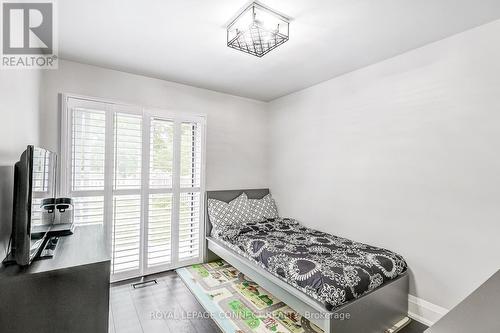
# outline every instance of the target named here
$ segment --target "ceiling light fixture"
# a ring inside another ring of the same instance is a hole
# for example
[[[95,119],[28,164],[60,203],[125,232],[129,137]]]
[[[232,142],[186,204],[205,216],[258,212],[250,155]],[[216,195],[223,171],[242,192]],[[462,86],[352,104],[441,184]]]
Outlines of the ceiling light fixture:
[[[227,46],[256,56],[261,57],[285,42],[289,40],[289,18],[286,17],[257,2],[253,2],[234,19],[227,27]]]

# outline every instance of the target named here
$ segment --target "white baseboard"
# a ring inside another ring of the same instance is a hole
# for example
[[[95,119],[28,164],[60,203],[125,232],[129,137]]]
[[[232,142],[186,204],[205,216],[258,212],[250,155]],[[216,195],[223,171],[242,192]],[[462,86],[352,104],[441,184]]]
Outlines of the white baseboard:
[[[416,297],[412,295],[409,295],[408,298],[409,309],[408,313],[409,317],[428,326],[432,326],[436,322],[449,311],[444,308]]]

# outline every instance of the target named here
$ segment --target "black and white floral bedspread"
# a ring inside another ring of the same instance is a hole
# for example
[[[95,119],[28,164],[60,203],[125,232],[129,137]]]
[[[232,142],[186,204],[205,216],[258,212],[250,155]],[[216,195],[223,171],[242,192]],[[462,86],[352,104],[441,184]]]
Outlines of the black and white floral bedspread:
[[[281,218],[260,222],[249,222],[226,230],[225,234],[217,238],[237,252],[293,286],[319,301],[324,303],[329,310],[359,297],[404,273],[407,268],[405,260],[399,255],[390,251],[356,242],[304,227],[294,220]]]

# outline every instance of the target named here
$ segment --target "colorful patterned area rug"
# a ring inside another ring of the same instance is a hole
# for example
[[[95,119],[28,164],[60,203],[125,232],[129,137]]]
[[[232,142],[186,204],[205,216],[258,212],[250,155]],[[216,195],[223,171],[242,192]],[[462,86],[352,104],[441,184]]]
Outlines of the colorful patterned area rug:
[[[321,329],[300,315],[274,296],[262,288],[223,260],[219,260],[206,264],[201,264],[175,270],[218,325],[226,333],[322,333]]]

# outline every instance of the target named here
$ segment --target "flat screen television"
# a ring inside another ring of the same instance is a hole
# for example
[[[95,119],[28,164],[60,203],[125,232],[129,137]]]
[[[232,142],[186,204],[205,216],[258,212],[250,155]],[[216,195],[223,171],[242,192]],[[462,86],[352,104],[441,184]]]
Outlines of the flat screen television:
[[[11,258],[19,265],[29,265],[38,254],[52,225],[50,218],[54,209],[54,200],[56,188],[56,167],[57,159],[56,154],[45,149],[30,145],[22,154],[19,161],[15,164],[14,173],[14,200],[12,230],[12,235]]]

